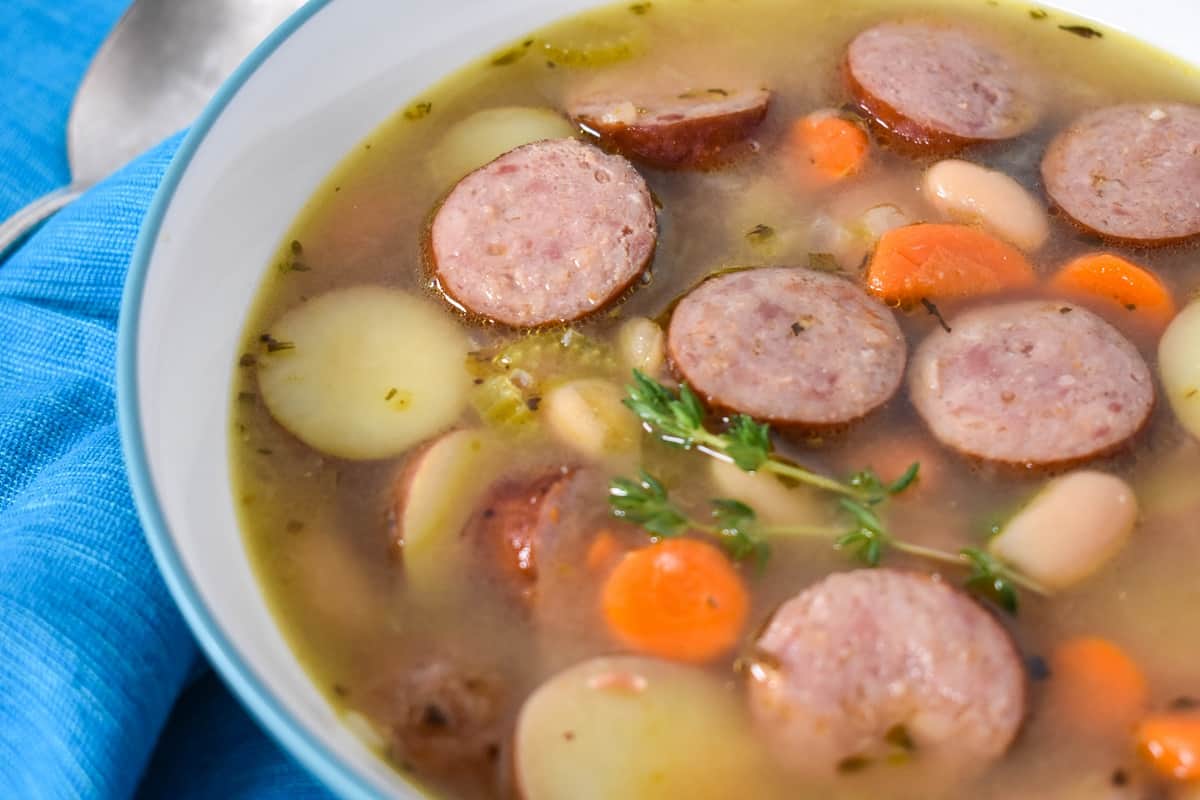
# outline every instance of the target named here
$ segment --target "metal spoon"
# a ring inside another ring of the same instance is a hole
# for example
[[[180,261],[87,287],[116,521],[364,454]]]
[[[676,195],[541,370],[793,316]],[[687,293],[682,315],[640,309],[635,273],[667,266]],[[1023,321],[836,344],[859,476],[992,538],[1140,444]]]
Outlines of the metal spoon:
[[[68,122],[67,137],[72,184],[42,196],[0,225],[0,257],[33,227],[137,155],[191,122],[225,79],[264,37],[302,4],[303,0],[135,0],[96,54],[76,94]]]

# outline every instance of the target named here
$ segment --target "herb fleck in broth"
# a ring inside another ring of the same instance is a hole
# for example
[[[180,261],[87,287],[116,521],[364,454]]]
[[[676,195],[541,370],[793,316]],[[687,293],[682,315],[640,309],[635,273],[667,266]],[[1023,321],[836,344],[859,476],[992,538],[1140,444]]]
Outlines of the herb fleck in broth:
[[[233,477],[248,548],[269,601],[290,644],[333,706],[372,718],[387,738],[391,678],[435,656],[482,666],[507,687],[496,730],[510,729],[521,700],[554,674],[582,659],[621,650],[598,616],[545,621],[494,575],[453,582],[414,598],[406,585],[404,559],[393,542],[397,481],[413,456],[359,461],[320,454],[284,430],[268,413],[256,375],[262,364],[297,357],[299,345],[273,331],[283,312],[336,289],[372,284],[423,295],[461,328],[475,356],[468,366],[473,393],[505,369],[487,360],[517,335],[462,319],[433,292],[421,258],[430,214],[454,183],[429,165],[430,154],[453,125],[480,109],[510,106],[561,108],[568,93],[583,84],[674,70],[717,88],[731,72],[753,76],[774,91],[770,113],[755,134],[759,149],[718,170],[669,172],[640,168],[661,208],[652,273],[613,310],[570,326],[585,337],[566,348],[565,372],[511,407],[491,394],[482,409],[511,438],[505,452],[504,474],[536,474],[585,460],[549,433],[546,395],[569,378],[602,378],[630,384],[629,371],[608,351],[624,321],[638,315],[665,322],[674,302],[706,276],[736,267],[787,264],[857,275],[828,252],[814,221],[892,203],[917,221],[939,218],[919,190],[923,169],[935,159],[904,156],[873,143],[866,171],[852,179],[806,190],[783,165],[789,123],[812,110],[849,102],[838,71],[846,44],[858,31],[884,19],[931,15],[983,29],[1035,68],[1046,103],[1036,129],[1010,142],[971,148],[962,157],[1011,175],[1041,198],[1039,164],[1048,140],[1083,111],[1126,101],[1199,101],[1195,72],[1113,32],[1094,37],[1076,18],[1019,4],[979,2],[784,2],[780,0],[658,0],[593,11],[505,45],[411,101],[353,152],[321,187],[281,243],[246,326],[231,409]],[[1098,574],[1047,599],[1019,588],[1019,614],[1003,618],[1030,664],[1029,716],[1013,748],[965,791],[968,797],[1092,797],[1119,772],[1123,782],[1147,780],[1125,734],[1078,736],[1054,696],[1052,652],[1068,636],[1101,636],[1121,644],[1146,674],[1152,709],[1200,693],[1200,640],[1185,623],[1200,613],[1200,536],[1193,476],[1200,467],[1200,450],[1161,398],[1134,447],[1087,465],[1125,478],[1137,491],[1141,519],[1129,544]],[[776,455],[823,474],[845,477],[870,466],[884,483],[901,478],[911,459],[921,462],[917,482],[880,505],[890,538],[947,553],[984,548],[997,527],[1027,503],[1048,477],[969,461],[936,444],[902,391],[881,409],[843,431],[774,437]],[[758,627],[783,602],[830,572],[855,568],[870,541],[850,539],[841,553],[817,535],[772,538],[764,567],[739,566],[751,594],[748,619],[735,650],[703,667],[741,698],[735,664],[743,665]],[[605,477],[635,478],[644,467],[688,520],[710,519],[709,500],[721,496],[702,454],[671,448],[645,435],[638,456],[616,456],[593,465]],[[833,796],[924,796],[919,771],[901,772],[857,756],[838,777]],[[1161,276],[1181,306],[1200,286],[1195,248],[1179,246],[1123,253]],[[1054,216],[1050,241],[1030,258],[1040,277],[1080,254],[1111,249]],[[910,350],[936,330],[950,328],[964,304],[941,300],[895,314]],[[507,792],[487,781],[431,779],[402,754],[390,753],[393,763],[434,788],[468,797]],[[966,580],[970,571],[890,548],[882,562]],[[795,796],[802,788],[767,770],[749,796]],[[554,592],[597,582],[578,564],[546,579]],[[1156,338],[1112,316],[1154,368]],[[417,398],[409,386],[384,382],[377,401],[403,407]],[[739,532],[740,509],[727,508],[710,541],[723,545],[722,527]],[[610,524],[605,496],[597,494],[593,518],[597,528]],[[481,407],[466,405],[459,425],[479,428]],[[511,761],[511,740],[499,734],[495,763]],[[834,498],[822,498],[831,511],[821,523],[843,527]],[[789,335],[804,338],[812,321],[796,320]],[[436,349],[437,342],[409,339],[404,347]],[[436,729],[445,710],[438,708],[425,720]],[[580,341],[599,344],[592,357]]]

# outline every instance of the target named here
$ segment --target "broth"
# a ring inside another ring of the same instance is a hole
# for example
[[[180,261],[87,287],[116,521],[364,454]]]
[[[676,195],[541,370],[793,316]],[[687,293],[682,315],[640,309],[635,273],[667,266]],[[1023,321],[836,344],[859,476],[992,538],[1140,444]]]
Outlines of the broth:
[[[624,649],[604,635],[599,618],[545,634],[537,617],[486,580],[416,599],[406,588],[403,564],[390,543],[389,492],[407,457],[358,461],[321,455],[276,424],[259,395],[253,360],[267,358],[260,338],[286,310],[333,289],[366,284],[394,287],[429,298],[466,331],[475,350],[489,352],[521,335],[463,318],[430,289],[421,241],[431,213],[453,184],[435,176],[428,156],[451,126],[478,109],[513,105],[561,108],[567,91],[596,75],[636,75],[649,68],[705,75],[731,64],[763,80],[774,92],[769,116],[755,134],[759,152],[709,172],[640,169],[659,204],[660,233],[650,277],[613,309],[569,326],[596,341],[610,342],[623,322],[638,315],[665,321],[674,302],[709,274],[736,266],[808,265],[816,216],[894,202],[920,220],[940,218],[919,191],[922,171],[935,159],[905,156],[873,143],[870,164],[860,176],[816,190],[802,190],[778,163],[790,121],[818,107],[841,107],[849,100],[838,72],[847,41],[880,20],[925,14],[983,29],[1034,68],[1048,102],[1036,129],[1014,140],[970,149],[961,157],[1003,171],[1041,196],[1038,164],[1049,140],[1080,112],[1138,99],[1200,103],[1195,71],[1112,31],[1091,39],[1062,29],[1075,21],[1016,3],[852,0],[835,4],[773,0],[656,0],[605,8],[551,25],[535,35],[536,45],[488,55],[428,90],[361,143],[315,193],[269,267],[247,323],[233,406],[232,476],[248,550],[271,607],[297,656],[335,707],[374,720],[375,746],[387,751],[381,684],[431,654],[486,662],[507,685],[509,723],[527,694],[572,662]],[[1200,692],[1200,640],[1189,621],[1200,614],[1200,539],[1193,477],[1200,468],[1200,449],[1161,399],[1132,447],[1088,465],[1126,479],[1137,492],[1142,514],[1129,544],[1096,575],[1049,598],[1023,592],[1018,615],[1001,617],[1033,668],[1027,720],[1012,749],[958,795],[974,797],[1107,797],[1109,791],[1152,792],[1124,731],[1081,736],[1066,722],[1039,667],[1062,639],[1078,635],[1101,636],[1121,644],[1146,674],[1154,709]],[[900,443],[917,441],[924,483],[887,504],[888,523],[894,535],[935,548],[983,547],[993,523],[1014,513],[1047,481],[1047,473],[982,466],[936,444],[902,391],[881,409],[841,433],[776,437],[776,451],[812,469],[841,476],[872,465],[887,479],[908,463],[892,450]],[[751,591],[750,622],[734,652],[703,666],[739,698],[743,689],[732,668],[760,626],[781,603],[830,572],[855,568],[850,557],[817,540],[780,539],[764,569],[743,571]],[[678,503],[701,514],[706,499],[718,495],[698,452],[672,449],[645,438],[641,460],[669,486]],[[1181,304],[1200,284],[1200,267],[1193,246],[1123,250],[1161,277]],[[843,777],[833,796],[926,797],[918,776],[879,767]],[[510,453],[508,475],[555,463],[578,464],[582,458],[536,424]],[[1069,259],[1106,246],[1054,216],[1049,241],[1029,259],[1046,276]],[[604,66],[556,64],[539,49],[542,42],[629,47],[633,56]],[[432,776],[393,751],[392,762],[437,793],[484,797],[501,789]],[[921,306],[895,313],[911,352],[940,322]],[[892,552],[885,562],[961,580],[962,572]],[[1114,319],[1154,369],[1156,340]],[[787,781],[770,775],[747,793],[760,798]],[[601,462],[602,472],[631,475],[637,464]],[[478,413],[469,405],[459,425],[479,427]],[[747,234],[761,224],[774,230],[768,242]],[[938,304],[948,318],[965,304]],[[607,511],[597,498],[598,526]]]

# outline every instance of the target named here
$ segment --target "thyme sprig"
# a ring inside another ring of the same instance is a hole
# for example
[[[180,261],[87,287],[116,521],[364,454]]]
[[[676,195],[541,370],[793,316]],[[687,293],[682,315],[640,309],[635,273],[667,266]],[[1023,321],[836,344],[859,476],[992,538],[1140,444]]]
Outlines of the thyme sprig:
[[[1045,595],[1048,590],[986,552],[972,547],[953,552],[912,543],[896,537],[888,529],[878,510],[885,499],[909,489],[919,477],[919,463],[914,463],[896,479],[887,483],[869,468],[856,473],[843,482],[781,459],[772,452],[769,426],[741,413],[731,418],[723,433],[710,430],[705,424],[707,411],[687,383],[681,384],[677,393],[635,369],[624,403],[638,416],[646,430],[671,446],[697,450],[730,461],[746,472],[764,471],[839,495],[837,504],[851,526],[762,526],[753,508],[740,501],[722,498],[712,500],[709,520],[694,519],[673,503],[663,484],[643,470],[637,480],[616,477],[610,484],[609,502],[612,514],[642,527],[657,538],[670,538],[691,530],[716,536],[734,560],[755,559],[762,565],[769,555],[768,539],[778,536],[802,536],[823,538],[868,566],[877,567],[890,549],[918,558],[970,570],[964,584],[967,590],[1015,614],[1019,606],[1018,588]]]
[[[609,482],[609,505],[613,515],[642,527],[656,539],[679,537],[689,531],[708,534],[717,538],[734,561],[753,560],[763,566],[770,555],[769,538],[783,536],[831,537],[837,529],[824,526],[762,526],[753,508],[737,499],[719,498],[709,501],[710,513],[708,519],[698,519],[691,516],[674,503],[663,483],[642,469],[637,479],[618,477]]]
[[[824,490],[871,503],[879,502],[887,492],[878,477],[866,470],[857,476],[871,476],[856,485],[828,477],[782,459],[772,453],[769,426],[743,414],[733,416],[724,432],[712,432],[705,425],[706,411],[692,389],[684,382],[676,393],[635,368],[633,372],[634,383],[628,387],[624,404],[638,416],[645,428],[667,444],[684,449],[698,449],[728,459],[744,471],[764,471]],[[917,464],[909,468],[912,473],[900,491],[915,480]]]
[[[770,556],[770,539],[780,536],[818,538],[833,542],[835,548],[846,551],[870,567],[878,566],[888,549],[970,571],[963,585],[970,592],[994,603],[1012,614],[1017,614],[1019,603],[1018,587],[1044,595],[1045,589],[984,551],[967,547],[956,553],[907,542],[892,535],[872,508],[844,498],[839,503],[855,525],[848,533],[842,527],[810,525],[763,526],[752,507],[741,501],[725,498],[711,499],[709,519],[696,519],[674,503],[662,482],[643,470],[636,480],[622,477],[614,478],[608,487],[611,514],[646,529],[655,540],[678,537],[688,532],[703,533],[715,537],[734,561],[754,560],[761,568]]]
[[[643,527],[657,539],[677,537],[689,531],[703,532],[718,537],[722,545],[733,559],[742,560],[753,557],[762,565],[769,556],[769,546],[755,529],[757,516],[749,507],[735,500],[720,499],[712,501],[712,513],[709,520],[694,519],[672,502],[664,484],[642,469],[637,480],[616,477],[610,484],[609,501],[613,515]]]

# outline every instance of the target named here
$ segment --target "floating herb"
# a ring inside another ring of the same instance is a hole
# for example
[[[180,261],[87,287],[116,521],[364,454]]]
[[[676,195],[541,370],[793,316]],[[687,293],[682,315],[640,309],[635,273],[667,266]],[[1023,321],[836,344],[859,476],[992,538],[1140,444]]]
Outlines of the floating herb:
[[[1059,29],[1081,37],[1085,39],[1102,38],[1102,32],[1088,26],[1082,25],[1058,25]]]
[[[534,43],[534,39],[527,39],[520,44],[502,52],[494,56],[490,62],[492,66],[505,66],[513,64],[525,56]]]
[[[921,303],[929,314],[935,317],[941,328],[947,333],[951,333],[953,331],[940,312],[937,306],[926,298],[921,298]]]
[[[755,245],[763,244],[774,238],[775,234],[775,230],[770,226],[760,223],[752,228],[745,234],[745,238]]]
[[[610,481],[609,496],[610,511],[616,517],[638,525],[657,538],[673,538],[690,531],[712,535],[719,540],[731,558],[741,561],[752,560],[764,565],[770,552],[766,537],[772,535],[828,536],[828,529],[814,526],[796,526],[785,528],[762,528],[752,507],[736,500],[721,498],[711,500],[709,520],[692,518],[672,502],[666,489],[660,481],[643,470],[637,480],[619,477]]]
[[[429,101],[418,101],[407,107],[403,113],[405,119],[413,121],[422,119],[428,116],[432,110],[432,103]],[[335,187],[335,191],[340,191],[340,187]]]
[[[1032,19],[1037,20],[1041,20],[1046,19],[1049,15],[1045,10],[1036,8],[1034,9],[1030,9],[1029,14]]]
[[[897,724],[887,731],[884,738],[887,743],[901,750],[910,752],[916,749],[915,743],[906,727],[901,724]]]
[[[842,272],[840,264],[837,259],[832,253],[818,252],[808,253],[808,265],[810,269],[826,272]]]
[[[1016,614],[1018,607],[1018,595],[1012,577],[1000,563],[986,552],[973,548],[963,549],[961,555],[970,562],[971,572],[965,584],[970,591],[993,602],[1010,613]]]
[[[260,336],[260,341],[265,344],[267,353],[276,353],[295,349],[295,344],[292,342],[276,340],[271,334],[267,333]]]
[[[699,448],[730,460],[746,471],[761,470],[824,490],[866,501],[875,501],[880,495],[874,488],[858,487],[820,474],[772,455],[768,425],[757,422],[745,415],[734,415],[724,433],[711,432],[705,426],[706,411],[690,387],[684,382],[676,393],[638,370],[633,370],[633,385],[627,386],[624,404],[634,412],[647,428],[667,444],[684,449]]]
[[[838,762],[836,769],[839,773],[846,774],[853,774],[862,772],[872,764],[871,760],[864,756],[857,755],[844,758]]]
[[[772,453],[769,426],[744,415],[733,416],[723,433],[712,432],[705,426],[706,410],[686,382],[675,392],[635,369],[624,403],[640,418],[646,430],[670,446],[701,451],[732,462],[746,472],[766,472],[839,495],[838,507],[851,523],[849,528],[829,526],[761,526],[753,509],[744,503],[726,499],[711,500],[713,522],[694,520],[672,503],[662,483],[643,471],[638,481],[617,477],[610,486],[611,513],[639,525],[657,536],[676,536],[689,529],[719,536],[734,559],[766,558],[766,540],[778,535],[820,537],[869,566],[878,566],[889,550],[971,571],[965,583],[967,590],[993,601],[1013,614],[1017,609],[1017,586],[1044,595],[1047,590],[984,551],[968,548],[955,553],[901,540],[889,532],[879,510],[884,501],[909,489],[919,478],[919,463],[913,463],[900,476],[887,483],[871,469],[860,470],[843,482],[780,459]]]
[[[644,15],[650,11],[652,7],[652,3],[648,2],[643,2],[639,3],[636,3],[629,6],[629,10],[636,15]]]

